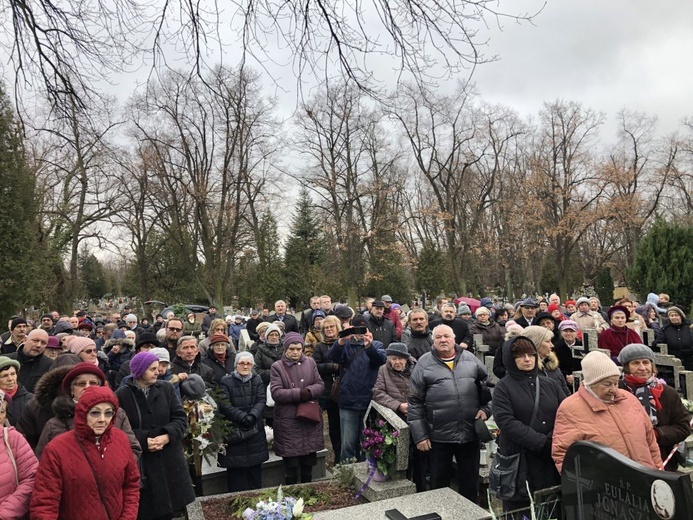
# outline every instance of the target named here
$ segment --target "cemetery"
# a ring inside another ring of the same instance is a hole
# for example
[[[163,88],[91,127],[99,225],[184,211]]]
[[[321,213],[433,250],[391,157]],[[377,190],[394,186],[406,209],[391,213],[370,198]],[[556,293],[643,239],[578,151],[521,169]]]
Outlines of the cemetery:
[[[693,485],[689,474],[655,471],[640,465],[612,450],[591,442],[578,442],[571,447],[566,455],[561,486],[537,492],[534,497],[536,518],[555,518],[555,508],[562,508],[565,520],[597,519],[601,520],[622,519],[689,519],[693,510]],[[407,423],[391,410],[372,401],[366,415],[367,424],[380,421],[397,434],[394,449],[395,456],[387,475],[378,477],[370,462],[350,464],[347,473],[350,486],[345,502],[339,498],[340,508],[311,513],[313,520],[364,519],[419,520],[454,519],[478,520],[503,517],[498,503],[493,504],[495,514],[472,503],[449,487],[416,494],[414,483],[406,478],[406,470],[409,464],[410,437]],[[680,360],[668,354],[666,345],[654,343],[654,337],[645,330],[644,342],[651,345],[655,353],[655,362],[659,375],[685,399],[693,400],[693,372],[685,370]],[[225,479],[224,470],[204,462],[199,482],[198,499],[188,507],[188,519],[204,520],[203,504],[208,501],[230,499],[239,494],[224,494]],[[326,449],[318,454],[318,465],[315,470],[315,484],[299,484],[325,490],[334,495],[345,492],[326,466]],[[265,488],[275,488],[283,483],[283,469],[280,458],[272,453],[269,460],[263,464],[262,483]],[[491,441],[482,448],[479,480],[483,496],[486,496],[489,468],[495,452],[495,442]],[[474,337],[476,355],[488,368],[490,380],[495,383],[492,373],[493,357],[488,355],[489,347],[483,344],[481,335]],[[584,347],[574,350],[573,355],[580,358],[590,351],[597,350],[597,331],[584,331]],[[583,378],[577,371],[574,386],[576,390]],[[693,436],[686,440],[687,448],[693,449]],[[241,349],[245,346],[247,338],[241,337]]]

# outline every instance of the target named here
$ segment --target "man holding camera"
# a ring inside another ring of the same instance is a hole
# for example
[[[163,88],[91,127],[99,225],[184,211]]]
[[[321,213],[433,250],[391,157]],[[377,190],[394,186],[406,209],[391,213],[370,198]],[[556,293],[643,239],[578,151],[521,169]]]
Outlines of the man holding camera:
[[[340,365],[340,388],[338,401],[340,417],[341,441],[341,462],[355,457],[363,461],[363,456],[359,449],[359,440],[364,416],[372,397],[372,390],[376,380],[379,367],[385,363],[387,358],[381,341],[373,340],[373,336],[366,326],[367,318],[357,314],[353,319],[351,327],[347,326],[339,335],[338,339],[330,349],[327,356],[330,361]]]

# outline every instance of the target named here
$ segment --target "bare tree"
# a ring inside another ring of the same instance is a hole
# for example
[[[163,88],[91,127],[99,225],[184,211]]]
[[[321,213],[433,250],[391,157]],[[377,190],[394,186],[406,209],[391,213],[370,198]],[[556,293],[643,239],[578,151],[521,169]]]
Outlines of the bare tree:
[[[252,222],[264,195],[270,192],[273,159],[279,153],[278,126],[272,117],[273,103],[261,95],[257,75],[240,69],[232,70],[219,67],[200,80],[190,80],[182,73],[171,72],[146,94],[133,98],[132,107],[135,111],[135,136],[151,153],[156,166],[153,199],[169,237],[180,248],[183,258],[188,259],[190,274],[204,291],[209,301],[221,306],[225,289],[232,290],[234,263],[250,236],[244,222]]]
[[[114,159],[114,148],[109,141],[110,134],[118,124],[113,121],[107,109],[93,110],[92,117],[86,118],[74,103],[70,103],[61,110],[56,109],[49,114],[49,119],[40,127],[35,128],[37,139],[42,140],[44,152],[39,157],[38,185],[40,189],[42,227],[49,236],[53,237],[58,251],[67,251],[69,260],[68,292],[73,299],[79,293],[78,256],[81,244],[87,240],[95,240],[102,248],[107,241],[106,233],[108,220],[123,207],[117,196],[120,181]]]
[[[43,84],[51,97],[57,100],[70,96],[79,103],[93,88],[92,79],[145,62],[166,64],[165,48],[176,48],[191,65],[191,70],[200,75],[205,71],[205,59],[213,45],[223,47],[230,43],[222,37],[230,33],[241,42],[243,55],[264,66],[268,60],[280,62],[283,49],[293,58],[296,75],[300,78],[308,74],[326,77],[336,71],[355,81],[363,89],[373,74],[368,62],[379,56],[396,57],[399,63],[393,68],[424,81],[433,65],[441,66],[449,73],[484,62],[483,48],[487,38],[480,33],[487,22],[530,21],[535,14],[501,10],[498,0],[444,0],[432,3],[422,2],[391,3],[386,0],[332,2],[319,0],[313,2],[260,0],[235,2],[223,9],[214,2],[193,3],[171,0],[116,0],[112,2],[68,0],[60,4],[27,0],[10,0],[0,19],[0,27],[13,37],[5,47],[19,78],[26,84]]]

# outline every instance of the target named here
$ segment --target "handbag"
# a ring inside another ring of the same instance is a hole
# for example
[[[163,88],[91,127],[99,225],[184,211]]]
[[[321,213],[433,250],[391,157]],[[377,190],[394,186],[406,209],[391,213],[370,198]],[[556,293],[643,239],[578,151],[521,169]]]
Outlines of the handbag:
[[[271,394],[271,389],[269,383],[266,388],[266,407],[270,407],[270,408],[274,407],[275,403],[275,402]]]
[[[298,404],[295,417],[299,420],[309,423],[317,424],[321,422],[321,412],[318,403],[315,401],[306,401]]]
[[[524,450],[512,455],[504,455],[499,452],[495,454],[489,474],[489,491],[501,500],[510,500],[514,498],[528,498],[528,493],[525,484],[527,472]],[[531,427],[537,418],[540,393],[540,377],[536,376],[535,398],[533,411],[529,426]],[[518,489],[518,483],[522,484]]]
[[[228,433],[224,440],[228,444],[233,444],[241,442],[250,438],[256,435],[259,431],[258,421],[255,421],[254,425],[249,429],[244,429],[233,424],[232,424]]]

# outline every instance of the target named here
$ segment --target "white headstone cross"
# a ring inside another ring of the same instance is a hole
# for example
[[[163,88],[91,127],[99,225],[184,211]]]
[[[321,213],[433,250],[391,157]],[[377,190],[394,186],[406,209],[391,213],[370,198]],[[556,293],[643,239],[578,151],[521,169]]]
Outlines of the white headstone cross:
[[[392,410],[379,404],[372,400],[364,416],[364,429],[366,426],[366,422],[369,416],[373,414],[384,420],[391,426],[393,430],[398,432],[396,439],[396,455],[394,471],[392,477],[394,479],[402,478],[409,464],[409,456],[410,434],[408,424]]]

